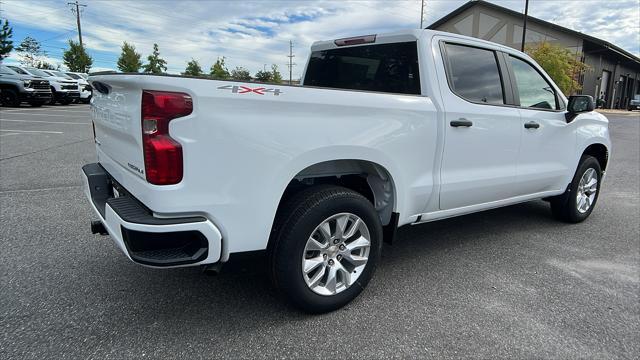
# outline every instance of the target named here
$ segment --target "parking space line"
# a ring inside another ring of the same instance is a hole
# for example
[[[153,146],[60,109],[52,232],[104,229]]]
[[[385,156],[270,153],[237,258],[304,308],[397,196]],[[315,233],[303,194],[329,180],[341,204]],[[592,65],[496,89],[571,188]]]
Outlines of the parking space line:
[[[82,185],[70,185],[66,186],[50,187],[46,188],[28,189],[6,190],[0,190],[0,194],[22,193],[45,191],[59,190],[63,190],[81,188],[84,186]]]
[[[37,116],[41,116],[60,117],[75,117],[75,115],[70,115],[50,114],[44,114],[26,113],[27,112],[20,113],[16,112],[12,112],[11,115],[22,115]],[[89,116],[88,112],[85,116]],[[80,115],[84,115],[86,114],[82,114]]]
[[[59,134],[63,134],[63,132],[57,131],[50,131],[30,130],[10,130],[0,129],[0,132],[22,133],[40,133]]]
[[[64,124],[81,125],[90,125],[90,123],[72,122],[67,122],[59,121],[61,122],[51,121],[27,120],[7,119],[0,119],[0,121],[13,122],[37,123],[60,124]]]
[[[15,135],[21,135],[18,133],[10,132],[12,133],[0,134],[0,137],[3,137]]]
[[[90,107],[88,107],[84,108],[65,109],[53,108],[30,108],[8,109],[4,109],[1,111],[6,112],[17,112],[24,111],[39,112],[48,111],[69,112],[82,112],[89,111]]]

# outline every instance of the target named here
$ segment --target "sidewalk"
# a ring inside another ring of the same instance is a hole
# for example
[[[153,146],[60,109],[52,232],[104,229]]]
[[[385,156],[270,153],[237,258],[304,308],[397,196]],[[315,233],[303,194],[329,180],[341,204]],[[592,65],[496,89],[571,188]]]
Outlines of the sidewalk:
[[[606,114],[627,115],[640,117],[640,111],[630,111],[622,109],[596,109],[596,111],[605,114]]]

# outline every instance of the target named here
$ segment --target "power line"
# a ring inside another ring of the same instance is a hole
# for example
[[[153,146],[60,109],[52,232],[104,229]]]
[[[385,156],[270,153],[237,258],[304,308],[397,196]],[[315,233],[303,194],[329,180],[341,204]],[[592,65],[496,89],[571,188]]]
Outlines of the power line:
[[[72,6],[71,11],[75,13],[77,22],[77,26],[79,39],[80,47],[83,48],[82,33],[81,33],[80,12],[80,7],[84,7],[88,6],[84,4],[80,4],[77,0],[73,3],[66,3],[69,5],[75,5],[75,11]]]

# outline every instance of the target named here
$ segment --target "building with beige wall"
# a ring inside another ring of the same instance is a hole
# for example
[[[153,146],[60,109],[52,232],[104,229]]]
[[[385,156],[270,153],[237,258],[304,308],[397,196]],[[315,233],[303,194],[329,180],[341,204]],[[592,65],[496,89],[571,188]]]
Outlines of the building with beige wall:
[[[583,89],[572,92],[574,93],[591,95],[595,98],[603,98],[607,108],[625,108],[629,100],[640,93],[640,58],[609,42],[529,16],[527,22],[525,46],[534,45],[541,42],[547,42],[567,48],[589,66],[588,70],[575,76]],[[480,38],[521,50],[524,14],[481,0],[472,0],[432,24],[428,28]]]

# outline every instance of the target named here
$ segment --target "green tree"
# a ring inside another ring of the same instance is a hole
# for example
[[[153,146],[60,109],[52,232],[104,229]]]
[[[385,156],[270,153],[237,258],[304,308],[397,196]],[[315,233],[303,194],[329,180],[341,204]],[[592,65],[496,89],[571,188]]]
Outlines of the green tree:
[[[203,73],[202,69],[200,65],[197,60],[193,59],[187,63],[187,66],[183,75],[194,76],[201,76]]]
[[[5,19],[4,23],[0,31],[0,62],[5,58],[9,56],[9,55],[13,49],[13,41],[11,40],[13,35],[12,33],[12,29],[9,25],[7,20]]]
[[[63,61],[65,65],[70,71],[75,72],[87,73],[89,72],[93,62],[92,58],[86,52],[83,46],[78,43],[80,42],[75,42],[72,40],[67,41],[69,45],[69,49],[65,50],[63,54]]]
[[[122,46],[122,51],[117,63],[118,69],[122,72],[139,72],[141,67],[142,67],[141,54],[135,51],[135,47],[125,41]]]
[[[166,72],[167,68],[167,63],[164,59],[160,58],[160,55],[158,45],[154,43],[153,50],[152,54],[147,57],[148,64],[144,65],[144,72],[147,73],[160,74]]]
[[[33,67],[37,65],[39,58],[47,55],[45,51],[41,47],[40,43],[32,37],[28,36],[22,40],[19,46],[15,49],[20,57],[20,63],[24,65]]]
[[[280,84],[282,83],[282,76],[278,69],[278,67],[276,64],[272,64],[271,69],[271,80],[273,83]]]
[[[60,66],[59,64],[55,65],[50,63],[45,60],[36,60],[34,66],[39,69],[52,70],[60,70]]]
[[[222,80],[229,79],[231,75],[230,74],[226,66],[225,61],[225,57],[219,57],[216,61],[211,67],[210,70],[210,74],[214,79],[218,79]]]
[[[586,64],[578,60],[581,54],[576,54],[567,49],[557,45],[551,44],[547,42],[542,42],[527,48],[526,52],[544,69],[565,94],[569,95],[581,89],[578,79],[581,74],[589,68]]]
[[[256,81],[263,82],[271,82],[272,80],[272,73],[269,71],[263,70],[261,70],[257,72],[254,77]]]
[[[231,71],[231,78],[234,80],[244,81],[248,81],[252,80],[250,73],[246,68],[242,67],[237,67]]]

